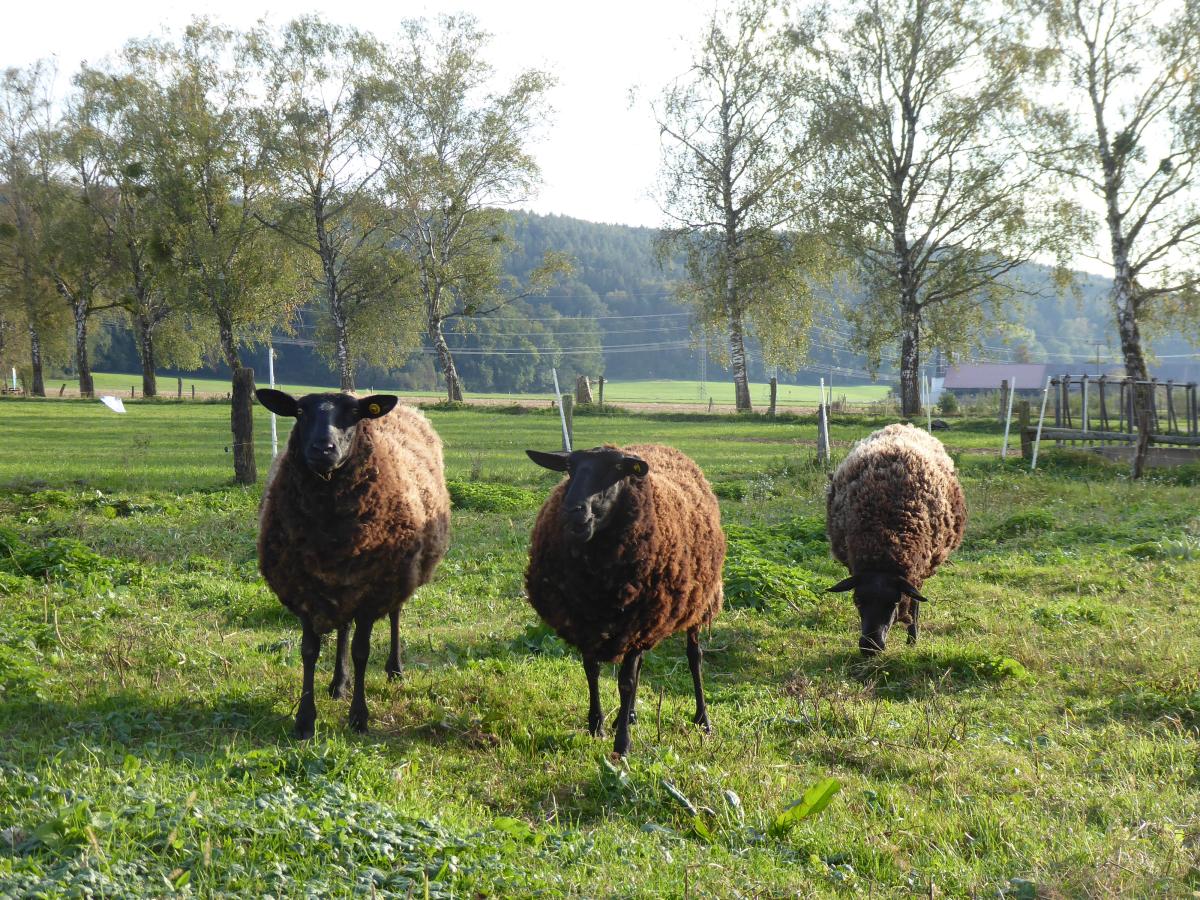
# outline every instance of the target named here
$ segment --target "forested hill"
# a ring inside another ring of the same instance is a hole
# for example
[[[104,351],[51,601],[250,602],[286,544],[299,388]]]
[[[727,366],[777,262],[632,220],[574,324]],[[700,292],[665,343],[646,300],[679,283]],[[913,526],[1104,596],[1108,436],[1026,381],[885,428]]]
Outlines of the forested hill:
[[[568,217],[518,213],[514,235],[522,250],[510,259],[509,270],[515,277],[524,278],[546,250],[565,251],[577,261],[577,271],[564,294],[581,293],[595,296],[597,315],[647,318],[599,319],[605,347],[632,342],[628,332],[644,322],[646,341],[676,342],[689,336],[687,309],[673,302],[670,284],[680,274],[678,268],[661,269],[654,255],[655,229],[593,223]],[[1094,371],[1098,352],[1101,367],[1120,367],[1119,348],[1109,300],[1107,279],[1084,272],[1076,273],[1074,286],[1063,293],[1055,288],[1050,267],[1028,264],[1017,272],[1024,292],[1009,311],[1009,328],[999,329],[967,354],[979,360],[1051,362],[1069,372]],[[832,366],[843,379],[866,375],[864,357],[852,351],[849,330],[833,305],[817,312],[818,325],[810,334],[810,364],[797,372],[779,374],[788,381],[809,381]],[[615,377],[661,377],[694,378],[701,367],[699,353],[661,349],[649,354],[606,354],[607,371]],[[1178,330],[1167,329],[1150,342],[1161,358],[1157,370],[1167,377],[1200,378],[1200,358]],[[709,378],[725,377],[710,354],[707,363]],[[568,315],[564,301],[557,292],[545,301]],[[754,378],[766,377],[760,356],[754,351]],[[885,362],[881,378],[893,371]],[[837,302],[854,302],[853,296],[843,296]],[[713,335],[714,350],[721,336]]]
[[[659,378],[725,380],[728,376],[717,360],[722,336],[712,334],[709,353],[699,351],[690,312],[673,300],[672,284],[680,273],[670,262],[661,268],[654,254],[655,229],[595,223],[564,216],[517,212],[513,223],[514,250],[507,260],[508,271],[519,285],[550,249],[573,258],[575,271],[544,296],[517,301],[467,332],[449,336],[467,391],[547,391],[553,365],[565,383],[580,372],[623,380]],[[1068,372],[1094,371],[1098,349],[1102,365],[1119,361],[1105,279],[1080,274],[1074,291],[1061,295],[1054,290],[1048,268],[1031,264],[1019,272],[1028,296],[1010,309],[1011,326],[1006,336],[999,330],[968,354],[974,359],[1048,361]],[[830,372],[842,383],[868,379],[864,358],[852,350],[850,332],[833,304],[817,313],[818,326],[810,332],[810,359],[796,371],[778,373],[781,381],[805,383]],[[417,354],[401,369],[361,368],[361,384],[435,390],[441,384],[429,354]],[[309,346],[282,345],[278,349],[280,377],[293,381],[335,384],[329,365]],[[1159,336],[1154,342],[1162,377],[1193,378],[1200,376],[1200,361],[1189,355],[1195,351],[1177,332]],[[138,371],[132,340],[120,329],[110,329],[111,344],[96,348],[99,370]],[[751,378],[764,381],[770,374],[751,343]],[[248,354],[257,370],[266,364],[262,352]],[[892,369],[886,357],[880,380],[890,381]],[[312,310],[308,320],[319,318],[320,310]]]

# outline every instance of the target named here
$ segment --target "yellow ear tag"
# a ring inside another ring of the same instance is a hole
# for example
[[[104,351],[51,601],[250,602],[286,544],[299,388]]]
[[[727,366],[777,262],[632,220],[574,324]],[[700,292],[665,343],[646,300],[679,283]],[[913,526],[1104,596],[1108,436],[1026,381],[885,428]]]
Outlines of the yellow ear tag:
[[[369,412],[374,416],[378,416],[381,411],[381,406],[377,403],[371,403],[368,408]]]
[[[643,473],[643,466],[639,463],[632,463],[632,473],[640,475]]]

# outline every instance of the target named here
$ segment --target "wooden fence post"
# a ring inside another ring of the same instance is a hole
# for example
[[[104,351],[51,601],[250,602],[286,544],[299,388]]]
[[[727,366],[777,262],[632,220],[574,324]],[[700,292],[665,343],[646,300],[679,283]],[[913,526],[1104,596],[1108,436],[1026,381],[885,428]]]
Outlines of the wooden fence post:
[[[998,420],[1000,423],[1004,423],[1006,419],[1006,415],[1009,409],[1009,402],[1010,384],[1008,379],[1002,379],[1000,386],[1000,390]]]
[[[777,377],[771,377],[769,384],[769,398],[768,417],[775,417],[776,413],[777,393]]]
[[[1031,433],[1030,420],[1031,413],[1029,400],[1022,400],[1017,403],[1018,422],[1021,446],[1022,459],[1031,459],[1033,438]]]
[[[181,376],[177,376],[177,399],[182,399],[183,387],[182,378]]]
[[[1055,428],[1062,428],[1063,424],[1061,403],[1062,397],[1062,391],[1060,388],[1061,379],[1057,378],[1053,378],[1051,384],[1053,388],[1054,402],[1054,418]],[[1056,441],[1056,446],[1062,446],[1062,441]]]
[[[585,375],[577,376],[575,400],[578,404],[592,404],[592,395],[589,376]]]
[[[238,368],[232,374],[231,416],[233,439],[233,458],[235,474],[234,479],[237,484],[254,484],[257,478],[254,448],[253,414],[254,400],[254,371],[250,368]]]
[[[604,375],[600,375],[598,378],[598,388],[599,405],[602,410],[604,404],[604,393],[606,380]]]
[[[1102,431],[1110,431],[1110,427],[1106,399],[1107,375],[1100,375],[1097,381],[1099,392],[1099,409]],[[1107,441],[1103,441],[1100,443],[1107,443]]]

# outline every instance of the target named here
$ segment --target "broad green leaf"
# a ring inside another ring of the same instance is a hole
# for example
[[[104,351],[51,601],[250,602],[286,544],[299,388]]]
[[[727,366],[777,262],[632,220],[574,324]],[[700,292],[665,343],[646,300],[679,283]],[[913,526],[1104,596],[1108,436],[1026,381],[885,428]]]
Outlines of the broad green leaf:
[[[770,830],[775,835],[785,834],[801,821],[822,811],[829,803],[841,787],[840,782],[832,778],[826,778],[809,788],[801,798],[777,815],[772,823]]]

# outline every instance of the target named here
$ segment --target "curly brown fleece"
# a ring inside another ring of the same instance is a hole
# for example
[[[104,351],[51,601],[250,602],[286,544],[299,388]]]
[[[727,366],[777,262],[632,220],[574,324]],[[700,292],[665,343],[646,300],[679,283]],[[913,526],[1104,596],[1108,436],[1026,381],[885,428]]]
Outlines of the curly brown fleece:
[[[722,574],[725,546],[717,500],[699,467],[680,451],[662,445],[634,445],[622,449],[647,461],[650,470],[644,478],[627,478],[610,524],[583,545],[567,536],[561,524],[560,509],[567,482],[557,485],[541,509],[533,533],[526,582],[528,598],[543,620],[564,640],[579,649],[585,658],[616,662],[630,652],[649,650],[671,634],[709,623],[720,610],[723,601]]]
[[[833,555],[853,573],[880,572],[901,575],[918,589],[962,542],[966,521],[965,499],[952,462],[938,438],[908,424],[892,424],[858,442],[831,477],[827,495],[827,529]],[[907,609],[901,612],[901,621],[906,621]]]
[[[417,587],[427,582],[445,552],[449,537],[450,502],[444,479],[441,440],[420,411],[401,405],[379,419],[363,419],[358,425],[350,457],[328,483],[312,474],[304,464],[294,431],[287,447],[271,468],[260,514],[259,564],[266,581],[287,608],[324,634],[365,614],[375,619],[400,607]]]

